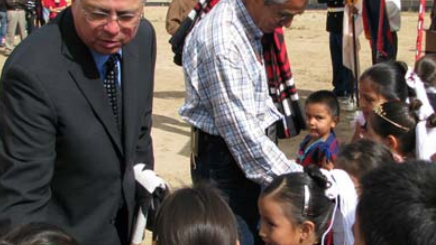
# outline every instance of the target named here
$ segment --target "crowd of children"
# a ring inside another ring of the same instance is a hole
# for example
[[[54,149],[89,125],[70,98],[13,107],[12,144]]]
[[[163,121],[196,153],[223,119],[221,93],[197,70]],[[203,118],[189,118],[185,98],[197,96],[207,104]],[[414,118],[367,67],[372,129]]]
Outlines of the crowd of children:
[[[412,73],[403,62],[388,62],[376,64],[365,71],[359,79],[360,105],[361,112],[356,121],[355,132],[350,143],[340,145],[333,131],[339,122],[340,112],[339,102],[332,92],[324,90],[309,94],[305,104],[305,110],[308,133],[299,146],[295,161],[304,166],[304,171],[291,173],[280,176],[262,190],[258,203],[260,216],[259,235],[265,244],[280,245],[298,244],[303,245],[353,245],[387,244],[428,245],[436,243],[435,195],[433,189],[436,184],[436,166],[427,161],[434,157],[436,149],[427,143],[434,139],[436,92],[436,55],[427,55],[417,62]],[[214,187],[203,183],[177,190],[166,197],[160,207],[154,220],[153,239],[155,245],[237,245],[241,245],[241,228],[222,194]],[[77,241],[58,228],[48,224],[34,223],[16,228],[0,239],[0,245],[78,245]],[[422,146],[431,153],[423,157],[420,153]],[[422,108],[426,108],[426,113],[422,113]],[[243,245],[251,241],[242,241]],[[421,121],[424,128],[419,128]]]
[[[424,120],[426,129],[431,131],[435,125],[434,111],[425,118],[420,117],[419,109],[434,100],[436,66],[435,56],[426,56],[417,62],[415,70],[428,98],[423,100],[416,86],[410,88],[410,78],[406,78],[407,68],[403,62],[388,62],[375,65],[364,72],[359,81],[361,114],[351,143],[339,145],[333,130],[339,121],[340,105],[331,91],[317,91],[309,95],[305,104],[308,133],[299,146],[296,161],[304,166],[304,171],[286,174],[277,178],[262,191],[258,203],[260,216],[259,235],[265,244],[282,245],[342,244],[347,245],[394,244],[420,245],[435,244],[436,236],[432,231],[436,228],[435,195],[433,189],[436,179],[436,165],[429,162],[416,160],[419,156],[416,150],[419,144],[417,124]],[[153,244],[158,245],[215,245],[237,245],[251,243],[246,241],[241,242],[240,227],[222,194],[215,187],[203,183],[177,190],[165,198],[159,209],[154,221]],[[78,245],[77,241],[58,228],[50,225],[36,223],[16,228],[0,240],[0,245]]]
[[[359,85],[361,112],[358,116],[354,134],[349,144],[340,145],[333,130],[339,121],[340,111],[338,100],[331,91],[317,91],[309,95],[305,104],[305,110],[308,133],[299,146],[295,161],[304,166],[304,171],[286,174],[274,179],[272,183],[263,190],[258,202],[260,216],[259,234],[265,244],[283,245],[294,244],[310,245],[315,244],[367,245],[374,244],[435,244],[436,236],[430,231],[436,227],[434,195],[430,189],[436,177],[436,166],[427,161],[435,154],[436,148],[424,143],[436,139],[432,138],[435,125],[434,103],[436,71],[436,56],[428,55],[417,62],[413,73],[404,62],[388,62],[376,64],[365,71],[360,78]],[[420,146],[432,153],[424,157],[420,153]],[[429,232],[421,239],[416,233],[421,229]],[[401,211],[410,208],[414,211],[423,210],[415,216],[412,211]],[[404,221],[408,223],[408,229],[403,228]],[[410,189],[404,193],[397,188]],[[419,129],[420,122],[424,125],[423,129]],[[424,106],[427,111],[422,113]]]
[[[340,121],[340,105],[334,93],[326,90],[316,91],[308,96],[305,103],[305,113],[308,133],[296,150],[296,162],[304,166],[304,171],[285,174],[273,180],[262,192],[258,201],[260,217],[259,226],[259,235],[265,244],[270,245],[353,245],[392,244],[399,245],[425,245],[436,244],[436,195],[433,189],[436,184],[436,165],[429,163],[436,160],[436,147],[428,145],[436,138],[436,55],[429,54],[417,61],[412,72],[404,62],[392,61],[375,64],[361,74],[358,85],[360,111],[356,118],[351,143],[339,145],[334,129]],[[241,245],[240,228],[225,198],[215,187],[203,183],[180,189],[168,195],[163,201],[154,219],[153,234],[153,245]],[[0,245],[79,245],[77,241],[62,230],[54,226],[40,223],[33,223],[16,228],[0,238]],[[45,0],[42,5],[50,11],[50,19],[67,6],[66,0]],[[242,245],[251,243],[243,240]]]

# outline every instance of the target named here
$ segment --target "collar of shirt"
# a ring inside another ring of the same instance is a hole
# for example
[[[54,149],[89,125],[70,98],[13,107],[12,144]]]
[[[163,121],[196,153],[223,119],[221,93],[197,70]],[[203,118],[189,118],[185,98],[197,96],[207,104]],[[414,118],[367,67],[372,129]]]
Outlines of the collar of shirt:
[[[95,63],[99,72],[99,74],[101,79],[104,79],[106,72],[105,64],[107,61],[109,57],[109,55],[103,55],[96,52],[92,50],[90,50],[93,57]],[[121,86],[121,70],[120,61],[118,61],[118,86]],[[119,53],[122,58],[122,52],[121,50],[117,53]]]

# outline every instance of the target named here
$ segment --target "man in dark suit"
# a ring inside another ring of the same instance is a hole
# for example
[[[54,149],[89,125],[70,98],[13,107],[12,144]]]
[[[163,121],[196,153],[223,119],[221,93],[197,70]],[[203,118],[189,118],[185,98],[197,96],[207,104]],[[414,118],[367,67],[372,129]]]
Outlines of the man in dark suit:
[[[143,8],[141,0],[73,0],[72,6],[64,11],[52,22],[33,34],[16,48],[4,66],[0,86],[0,228],[4,230],[19,224],[37,221],[57,225],[73,235],[83,245],[122,245],[129,244],[134,215],[137,210],[133,164],[143,162],[151,169],[153,165],[152,141],[150,136],[154,72],[156,53],[155,32],[150,23],[141,19]],[[111,96],[105,87],[109,68],[105,68],[106,60],[114,60],[119,67],[112,70],[118,107],[114,107]],[[122,56],[117,62],[115,56]]]

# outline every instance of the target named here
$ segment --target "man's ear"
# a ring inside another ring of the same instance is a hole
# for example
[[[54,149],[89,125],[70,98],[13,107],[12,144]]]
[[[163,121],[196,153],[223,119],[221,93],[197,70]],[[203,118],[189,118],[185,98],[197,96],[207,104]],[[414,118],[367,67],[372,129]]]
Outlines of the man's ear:
[[[313,222],[309,221],[305,221],[301,226],[300,224],[300,235],[299,244],[302,245],[310,245],[315,243],[315,226]]]

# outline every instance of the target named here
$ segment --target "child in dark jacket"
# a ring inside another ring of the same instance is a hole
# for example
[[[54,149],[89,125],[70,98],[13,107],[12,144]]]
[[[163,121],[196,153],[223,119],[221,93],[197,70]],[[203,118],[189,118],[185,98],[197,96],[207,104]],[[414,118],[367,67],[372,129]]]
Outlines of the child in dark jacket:
[[[308,130],[308,134],[301,143],[297,155],[297,162],[304,166],[306,166],[312,163],[326,169],[332,169],[334,165],[333,164],[339,149],[339,147],[334,130],[335,127],[339,121],[339,114],[340,110],[339,103],[332,91],[322,90],[310,94],[305,103],[305,110]]]

